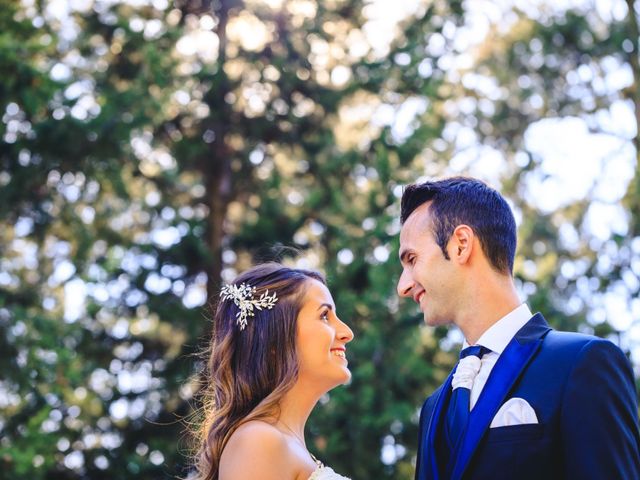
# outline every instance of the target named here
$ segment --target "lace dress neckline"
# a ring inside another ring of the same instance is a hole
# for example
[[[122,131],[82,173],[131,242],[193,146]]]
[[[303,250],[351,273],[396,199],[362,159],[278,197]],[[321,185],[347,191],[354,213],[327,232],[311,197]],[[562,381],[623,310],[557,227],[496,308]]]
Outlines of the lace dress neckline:
[[[320,461],[312,454],[310,454],[317,466],[316,470],[312,473],[308,480],[351,480],[348,478],[338,474],[331,468],[326,466]]]
[[[348,478],[338,474],[331,468],[326,466],[322,466],[317,468],[311,475],[308,480],[351,480]]]

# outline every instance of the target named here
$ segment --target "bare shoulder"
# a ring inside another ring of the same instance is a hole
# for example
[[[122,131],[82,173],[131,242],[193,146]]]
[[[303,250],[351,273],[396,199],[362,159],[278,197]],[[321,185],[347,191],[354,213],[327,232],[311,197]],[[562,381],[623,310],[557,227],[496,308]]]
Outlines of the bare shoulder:
[[[252,420],[241,425],[233,434],[230,440],[231,441],[254,444],[256,439],[267,443],[268,445],[261,444],[260,447],[264,448],[269,445],[273,447],[282,447],[286,446],[286,439],[283,433],[273,425],[261,420]]]
[[[296,474],[295,462],[292,462],[290,448],[286,438],[277,428],[265,422],[257,420],[252,420],[240,426],[231,436],[223,451],[220,461],[219,476],[220,480],[252,479],[263,480],[295,478]]]

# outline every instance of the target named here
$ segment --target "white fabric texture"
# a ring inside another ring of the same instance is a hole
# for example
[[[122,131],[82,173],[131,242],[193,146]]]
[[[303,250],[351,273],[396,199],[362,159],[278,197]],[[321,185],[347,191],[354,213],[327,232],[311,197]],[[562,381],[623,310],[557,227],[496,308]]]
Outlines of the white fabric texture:
[[[308,480],[350,480],[350,479],[341,475],[337,474],[334,470],[329,467],[325,466],[319,466],[311,475]]]
[[[473,409],[486,383],[488,378],[500,355],[515,335],[531,318],[532,314],[527,305],[523,303],[518,307],[502,318],[488,329],[478,340],[476,344],[481,345],[491,350],[491,352],[486,354],[482,357],[479,371],[473,381],[470,394],[470,409]],[[463,343],[463,349],[471,345],[465,340]]]
[[[528,402],[522,398],[514,397],[505,402],[494,417],[489,427],[492,428],[528,424],[537,424],[538,420],[534,410]]]
[[[475,379],[481,367],[481,359],[473,354],[459,360],[457,368],[452,380],[452,389],[454,390],[461,387],[471,390]]]

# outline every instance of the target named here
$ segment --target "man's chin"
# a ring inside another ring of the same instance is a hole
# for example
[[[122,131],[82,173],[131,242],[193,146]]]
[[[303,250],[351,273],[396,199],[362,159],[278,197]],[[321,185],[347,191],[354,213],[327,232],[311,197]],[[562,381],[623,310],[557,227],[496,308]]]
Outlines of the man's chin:
[[[428,326],[432,327],[437,326],[437,322],[435,322],[433,318],[424,314],[423,319],[424,323]]]
[[[434,327],[445,325],[446,325],[451,322],[443,321],[436,317],[424,313],[423,321],[427,326]]]

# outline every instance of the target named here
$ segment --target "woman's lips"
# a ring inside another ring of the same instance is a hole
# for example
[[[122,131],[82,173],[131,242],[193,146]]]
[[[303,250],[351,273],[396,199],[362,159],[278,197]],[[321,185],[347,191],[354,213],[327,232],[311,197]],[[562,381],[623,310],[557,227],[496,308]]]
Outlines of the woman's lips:
[[[336,349],[331,349],[331,353],[336,356],[337,356],[346,360],[346,349],[342,348],[334,348]]]

